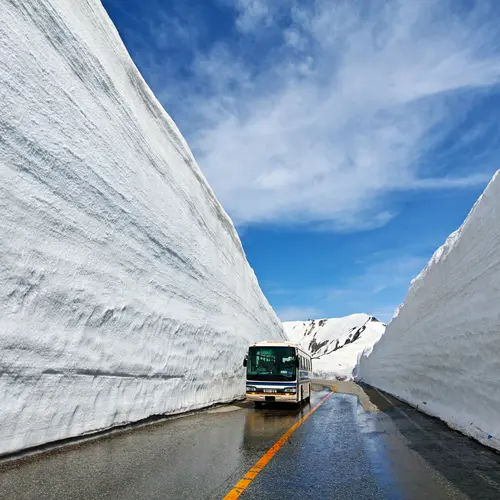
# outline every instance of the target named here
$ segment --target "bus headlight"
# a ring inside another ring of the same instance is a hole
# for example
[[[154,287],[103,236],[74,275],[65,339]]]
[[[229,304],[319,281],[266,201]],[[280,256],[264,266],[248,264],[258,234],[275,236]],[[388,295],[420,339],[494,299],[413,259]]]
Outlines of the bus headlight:
[[[246,386],[246,392],[256,392],[257,390],[257,388],[253,386]]]
[[[294,388],[286,388],[285,387],[284,392],[289,393],[295,393],[296,391],[296,389]]]

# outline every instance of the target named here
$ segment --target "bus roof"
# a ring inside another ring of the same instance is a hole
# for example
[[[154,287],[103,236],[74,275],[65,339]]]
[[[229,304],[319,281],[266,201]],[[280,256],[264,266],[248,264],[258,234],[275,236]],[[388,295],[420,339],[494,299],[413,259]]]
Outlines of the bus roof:
[[[263,341],[256,343],[251,344],[251,346],[291,346],[298,347],[297,345],[290,341],[290,342],[278,340],[276,341]]]
[[[305,351],[298,345],[292,342],[283,341],[277,340],[279,341],[263,341],[256,343],[250,345],[250,347],[265,347],[263,346],[272,347],[293,347],[299,350],[308,356],[310,356],[310,354]]]

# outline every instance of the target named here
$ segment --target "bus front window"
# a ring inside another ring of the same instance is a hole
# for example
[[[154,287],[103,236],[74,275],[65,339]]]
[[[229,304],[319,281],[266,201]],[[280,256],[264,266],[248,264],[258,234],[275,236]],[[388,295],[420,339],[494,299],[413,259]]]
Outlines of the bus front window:
[[[247,378],[250,380],[260,380],[293,381],[296,377],[296,357],[295,348],[291,347],[262,347],[250,347],[249,351],[247,369]]]

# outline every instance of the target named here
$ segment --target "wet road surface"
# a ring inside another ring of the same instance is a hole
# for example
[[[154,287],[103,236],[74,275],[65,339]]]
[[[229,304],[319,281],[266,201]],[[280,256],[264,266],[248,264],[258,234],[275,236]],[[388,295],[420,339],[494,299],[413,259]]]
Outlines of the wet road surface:
[[[376,413],[366,412],[352,395],[334,393],[299,427],[241,495],[242,499],[475,499],[500,499],[500,456],[396,400],[372,399],[381,410]],[[291,426],[311,410],[309,404],[299,408],[271,406],[256,410],[250,405],[244,403],[217,408],[197,414],[157,423],[0,467],[0,499],[104,499],[222,499],[248,471]],[[315,404],[330,391],[325,388],[314,392],[311,405]]]

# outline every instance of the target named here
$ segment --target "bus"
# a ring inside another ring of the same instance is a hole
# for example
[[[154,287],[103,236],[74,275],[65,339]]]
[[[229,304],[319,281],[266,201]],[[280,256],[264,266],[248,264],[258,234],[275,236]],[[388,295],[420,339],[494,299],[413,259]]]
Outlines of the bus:
[[[288,342],[260,342],[250,346],[246,357],[243,362],[243,366],[247,368],[246,379],[246,400],[254,402],[257,407],[266,402],[299,403],[310,400],[311,390],[312,363],[311,356],[298,346]]]

